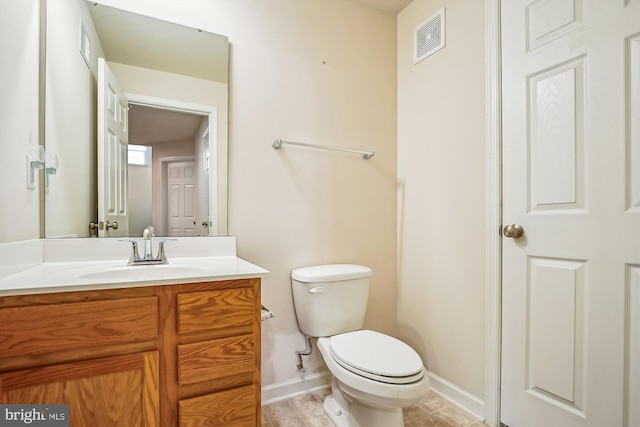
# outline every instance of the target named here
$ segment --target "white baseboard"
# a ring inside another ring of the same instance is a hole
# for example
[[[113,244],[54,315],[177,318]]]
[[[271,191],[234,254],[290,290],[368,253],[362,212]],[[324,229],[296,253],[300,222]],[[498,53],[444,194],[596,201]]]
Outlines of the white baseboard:
[[[431,387],[432,391],[453,404],[468,412],[480,420],[484,420],[486,411],[485,402],[476,396],[466,391],[452,383],[430,372],[428,373],[431,383]]]
[[[262,406],[264,406],[284,400],[316,390],[330,387],[331,381],[331,377],[328,371],[324,372],[316,373],[281,383],[273,384],[262,387]],[[428,372],[432,391],[453,404],[468,412],[479,420],[484,420],[485,416],[485,402],[481,399],[431,372]]]
[[[331,381],[331,377],[328,371],[324,372],[316,373],[304,376],[305,377],[290,380],[283,383],[272,384],[267,386],[262,387],[261,393],[262,405],[263,406],[278,402],[298,395],[303,394],[320,389],[330,387]]]

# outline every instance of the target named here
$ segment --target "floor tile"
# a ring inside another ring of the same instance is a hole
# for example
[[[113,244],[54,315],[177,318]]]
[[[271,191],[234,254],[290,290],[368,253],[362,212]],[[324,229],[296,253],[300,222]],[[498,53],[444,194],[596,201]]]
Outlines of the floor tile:
[[[442,420],[436,417],[431,414],[428,414],[424,416],[409,422],[405,422],[405,427],[451,427]]]
[[[447,406],[429,414],[437,418],[441,419],[445,424],[454,427],[463,427],[468,426],[478,421],[465,414],[465,412],[453,406]]]
[[[420,400],[417,404],[425,409],[429,413],[439,410],[450,405],[450,403],[434,394],[434,393],[430,392]]]
[[[403,408],[403,416],[405,423],[414,419],[422,417],[428,414],[428,412],[422,405],[416,404],[409,407]]]
[[[329,427],[334,426],[330,420],[324,413],[322,407],[318,408],[309,410],[300,414],[305,422],[306,422],[308,427]]]
[[[322,401],[318,399],[315,395],[311,394],[306,394],[298,396],[289,399],[295,409],[299,412],[306,411],[312,409],[318,408],[322,408]]]
[[[283,401],[268,405],[262,408],[262,427],[333,427],[331,421],[324,413],[322,404],[325,397],[330,394],[329,388],[293,397]],[[404,427],[488,427],[474,417],[433,393],[429,393],[412,406],[403,409]]]
[[[295,414],[288,417],[282,418],[275,420],[271,421],[270,426],[273,427],[309,427],[304,421],[300,415]]]
[[[296,413],[295,409],[289,399],[266,406],[263,408],[266,416],[269,421],[273,421],[282,418],[284,418]]]

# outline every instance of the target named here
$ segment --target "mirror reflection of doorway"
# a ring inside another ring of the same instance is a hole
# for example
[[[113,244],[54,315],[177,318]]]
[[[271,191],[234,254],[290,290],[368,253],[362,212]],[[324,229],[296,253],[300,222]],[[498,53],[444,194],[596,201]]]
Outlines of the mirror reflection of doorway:
[[[129,223],[131,236],[141,236],[144,228],[149,225],[153,225],[158,236],[175,236],[208,235],[208,171],[203,167],[206,150],[206,136],[209,123],[206,115],[151,106],[131,103],[129,113],[129,144],[128,187],[130,215]],[[173,191],[168,186],[170,169],[168,165],[186,161],[193,162],[193,167],[190,171],[189,181]],[[182,218],[183,229],[171,231],[171,218],[177,216]],[[185,227],[184,222],[187,217],[192,227]]]

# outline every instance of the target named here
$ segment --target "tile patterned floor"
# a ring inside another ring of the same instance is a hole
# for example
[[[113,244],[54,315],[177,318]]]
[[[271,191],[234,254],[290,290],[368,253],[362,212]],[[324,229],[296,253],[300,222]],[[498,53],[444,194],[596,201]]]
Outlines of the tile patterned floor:
[[[333,427],[332,423],[323,412],[322,403],[329,390],[324,391],[312,392],[266,406],[262,408],[262,427]],[[404,409],[404,427],[487,427],[482,422],[478,421],[464,411],[454,406],[445,400],[430,392],[416,404]]]

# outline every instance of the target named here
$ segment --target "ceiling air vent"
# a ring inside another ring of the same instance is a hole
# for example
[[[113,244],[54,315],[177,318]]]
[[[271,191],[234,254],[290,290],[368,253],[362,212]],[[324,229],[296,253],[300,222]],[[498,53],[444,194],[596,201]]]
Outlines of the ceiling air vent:
[[[416,27],[414,31],[414,64],[415,64],[436,52],[445,46],[445,8],[443,8]]]

